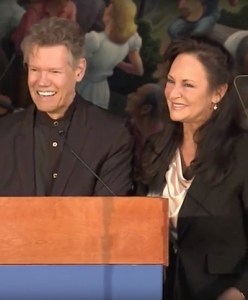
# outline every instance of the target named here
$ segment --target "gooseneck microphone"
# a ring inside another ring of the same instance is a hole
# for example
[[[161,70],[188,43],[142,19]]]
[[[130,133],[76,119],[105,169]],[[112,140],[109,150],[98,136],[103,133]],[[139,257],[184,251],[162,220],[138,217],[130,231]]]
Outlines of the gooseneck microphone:
[[[234,80],[234,86],[239,99],[243,108],[247,118],[248,118],[248,113],[246,109],[245,105],[240,92],[237,86],[237,79],[243,78],[247,78],[248,80],[248,73],[247,75],[243,74],[236,76]]]
[[[83,164],[94,177],[99,180],[104,187],[112,194],[112,196],[116,197],[116,195],[104,181],[95,173],[81,157],[71,148],[66,139],[66,132],[64,130],[60,130],[59,133],[59,135],[63,137],[64,141],[65,144],[73,155],[77,158],[79,162]]]

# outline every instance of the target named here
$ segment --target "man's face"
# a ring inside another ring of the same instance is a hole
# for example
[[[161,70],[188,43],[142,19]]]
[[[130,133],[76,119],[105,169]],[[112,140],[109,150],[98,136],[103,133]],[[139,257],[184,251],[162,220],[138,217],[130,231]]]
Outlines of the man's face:
[[[62,117],[67,109],[73,101],[75,94],[75,88],[76,82],[80,82],[84,75],[86,66],[86,61],[82,58],[73,69],[72,64],[70,61],[70,53],[64,45],[57,45],[55,46],[43,46],[45,47],[34,46],[27,58],[28,70],[28,84],[31,96],[38,110],[45,112],[52,118],[55,119]]]

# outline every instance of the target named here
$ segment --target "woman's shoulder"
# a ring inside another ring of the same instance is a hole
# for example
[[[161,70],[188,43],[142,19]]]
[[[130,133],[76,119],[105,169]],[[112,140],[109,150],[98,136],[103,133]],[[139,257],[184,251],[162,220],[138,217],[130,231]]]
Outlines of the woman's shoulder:
[[[243,160],[246,159],[248,161],[246,158],[247,158],[248,148],[248,132],[244,131],[245,132],[241,133],[237,140],[235,144],[235,151],[237,159]]]
[[[235,145],[239,146],[242,146],[247,145],[248,147],[248,131],[243,131],[239,136],[237,140],[237,144]]]

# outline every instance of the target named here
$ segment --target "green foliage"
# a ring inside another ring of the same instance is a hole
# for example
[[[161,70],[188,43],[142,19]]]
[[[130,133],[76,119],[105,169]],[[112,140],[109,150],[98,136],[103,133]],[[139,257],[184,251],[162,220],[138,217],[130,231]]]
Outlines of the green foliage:
[[[138,28],[137,30],[142,39],[142,47],[140,53],[143,62],[144,70],[144,76],[137,76],[128,74],[121,70],[117,68],[116,69],[113,76],[110,80],[110,88],[117,92],[125,95],[136,90],[139,87],[147,83],[156,82],[156,80],[152,77],[157,68],[157,64],[158,64],[162,61],[162,57],[159,52],[161,45],[161,40],[153,37],[152,34],[152,27],[151,22],[145,19],[139,19],[137,22]]]
[[[235,28],[243,30],[248,30],[248,23],[247,19],[248,13],[248,5],[242,7],[239,12],[235,13],[230,12],[224,9],[221,12],[221,16],[219,20],[218,21],[220,24]]]

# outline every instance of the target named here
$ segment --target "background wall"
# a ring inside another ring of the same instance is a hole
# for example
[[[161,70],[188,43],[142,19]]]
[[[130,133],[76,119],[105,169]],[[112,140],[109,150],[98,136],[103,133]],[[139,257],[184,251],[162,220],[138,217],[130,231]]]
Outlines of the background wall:
[[[138,26],[138,31],[142,37],[143,41],[143,45],[141,50],[141,54],[145,68],[145,72],[144,77],[140,78],[126,74],[119,70],[115,70],[114,75],[109,79],[110,87],[115,97],[117,92],[119,97],[135,90],[140,86],[148,82],[152,82],[156,81],[153,76],[161,59],[161,57],[170,41],[167,31],[169,24],[179,16],[179,12],[177,6],[177,1],[173,0],[134,0],[138,9],[137,20]],[[228,0],[219,0],[219,8],[221,12],[221,16],[217,23],[214,27],[210,35],[224,44],[237,60],[239,65],[241,74],[248,74],[248,4],[247,0],[239,0],[237,7],[230,7]],[[244,102],[248,97],[248,78],[237,80],[237,84]],[[113,109],[122,110],[121,106],[125,106],[124,102],[118,102],[113,100]],[[248,99],[245,104],[248,108]],[[114,106],[119,105],[118,109]]]

